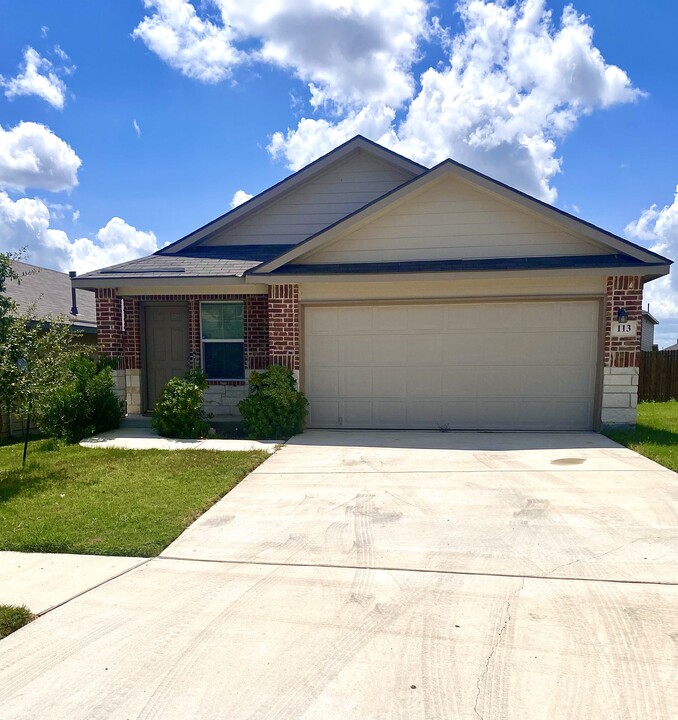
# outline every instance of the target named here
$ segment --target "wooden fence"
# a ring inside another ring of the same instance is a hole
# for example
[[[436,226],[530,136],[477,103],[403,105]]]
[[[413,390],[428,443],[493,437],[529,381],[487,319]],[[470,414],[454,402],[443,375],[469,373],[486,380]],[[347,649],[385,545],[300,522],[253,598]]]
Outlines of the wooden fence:
[[[678,351],[657,351],[640,352],[639,384],[638,401],[664,401],[672,399],[678,399]]]

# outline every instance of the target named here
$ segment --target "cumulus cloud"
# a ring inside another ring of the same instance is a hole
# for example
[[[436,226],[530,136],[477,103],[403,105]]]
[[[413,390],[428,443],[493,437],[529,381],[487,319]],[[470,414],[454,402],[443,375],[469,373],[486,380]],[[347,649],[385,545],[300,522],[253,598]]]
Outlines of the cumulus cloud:
[[[274,134],[268,150],[276,157],[283,157],[291,169],[297,169],[359,132],[429,166],[449,156],[551,203],[556,200],[556,191],[551,184],[561,165],[556,143],[575,128],[579,118],[597,109],[634,101],[642,95],[623,70],[607,63],[593,43],[593,31],[586,18],[567,5],[557,27],[543,0],[525,0],[511,4],[497,0],[466,0],[458,5],[464,29],[450,39],[449,57],[441,67],[429,68],[421,76],[418,88],[400,114],[391,106],[370,101],[347,112],[340,118],[302,118],[296,128]]]
[[[69,74],[73,68],[55,69],[52,63],[47,59],[43,57],[32,47],[27,47],[24,53],[24,62],[17,76],[6,80],[0,76],[0,82],[5,88],[5,94],[8,99],[12,99],[16,97],[34,95],[41,98],[57,109],[63,109],[65,103],[67,90],[64,81],[58,76],[60,72]],[[58,45],[54,50],[62,61],[68,60],[68,57]]]
[[[678,186],[672,204],[659,208],[656,204],[643,211],[638,218],[627,225],[624,231],[628,237],[638,241],[653,251],[673,259],[678,259]],[[655,341],[662,347],[676,343],[678,336],[678,275],[673,270],[669,276],[650,282],[644,290],[644,302],[650,304],[650,311],[660,322],[655,331]]]
[[[418,56],[418,41],[429,34],[426,0],[341,0],[298,0],[293,3],[252,0],[246,3],[235,0],[212,0],[204,5],[213,13],[198,15],[195,5],[187,0],[145,0],[145,6],[151,11],[132,33],[166,62],[187,76],[206,82],[216,82],[232,77],[234,68],[245,63],[263,63],[285,68],[308,85],[311,103],[314,107],[329,106],[336,110],[356,103],[377,102],[398,106],[412,95],[415,86],[410,67]]]
[[[0,188],[24,191],[28,187],[54,191],[70,190],[78,184],[77,172],[82,162],[73,149],[44,125],[32,122],[22,122],[7,131],[0,126]]]
[[[236,34],[232,28],[198,16],[195,7],[187,0],[144,0],[144,5],[153,11],[151,15],[145,17],[133,32],[133,37],[140,39],[164,61],[187,76],[204,82],[215,83],[230,77],[232,69],[243,61],[245,57],[234,45]]]
[[[234,194],[231,201],[230,206],[232,209],[246,202],[254,196],[250,194],[239,188]]]
[[[63,230],[51,227],[51,223],[55,218],[46,202],[39,198],[21,198],[13,201],[6,192],[0,192],[0,253],[25,247],[29,248],[30,253],[27,259],[31,263],[66,271],[74,269],[80,273],[122,262],[155,252],[158,248],[157,237],[151,232],[138,230],[118,217],[114,217],[91,237],[84,237],[71,240]]]

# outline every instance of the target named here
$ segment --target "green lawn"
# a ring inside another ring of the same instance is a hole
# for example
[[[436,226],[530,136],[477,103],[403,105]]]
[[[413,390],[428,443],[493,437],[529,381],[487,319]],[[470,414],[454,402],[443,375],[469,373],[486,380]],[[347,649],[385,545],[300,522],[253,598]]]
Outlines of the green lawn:
[[[30,443],[27,466],[23,472],[20,467],[22,447],[21,443],[0,446],[0,550],[55,552],[108,555],[156,556],[192,522],[267,457],[265,452],[215,452],[196,450],[146,450],[86,449],[78,445],[60,446],[52,440],[35,440]]]
[[[678,400],[658,403],[651,402],[638,404],[638,422],[635,431],[613,430],[608,430],[604,433],[612,439],[673,470],[678,472]]]
[[[36,617],[24,606],[0,605],[0,640],[32,621]]]

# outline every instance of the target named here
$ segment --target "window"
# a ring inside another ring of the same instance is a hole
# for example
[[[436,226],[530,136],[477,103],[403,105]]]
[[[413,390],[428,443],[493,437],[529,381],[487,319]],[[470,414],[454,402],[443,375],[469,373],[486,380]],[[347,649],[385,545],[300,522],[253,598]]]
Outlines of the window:
[[[209,379],[244,379],[244,325],[243,302],[203,302],[201,306],[201,312],[202,366]]]

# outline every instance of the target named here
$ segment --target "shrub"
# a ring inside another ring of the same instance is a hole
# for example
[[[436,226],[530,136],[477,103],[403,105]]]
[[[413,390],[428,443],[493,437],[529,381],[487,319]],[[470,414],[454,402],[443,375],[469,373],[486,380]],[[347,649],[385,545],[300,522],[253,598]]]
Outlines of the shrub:
[[[175,377],[169,380],[163,389],[156,403],[152,419],[152,425],[163,437],[190,438],[201,437],[205,435],[209,427],[207,420],[209,416],[202,410],[202,400],[203,392],[207,387],[207,376],[200,370],[188,370],[182,378]]]
[[[285,439],[303,431],[308,409],[308,403],[304,395],[296,389],[296,382],[292,371],[279,365],[273,365],[263,372],[252,371],[248,379],[250,388],[248,397],[239,403],[239,409],[243,417],[245,430],[248,436],[255,439]]]
[[[124,403],[114,394],[111,368],[103,363],[98,364],[84,354],[73,359],[69,367],[67,382],[53,391],[45,401],[40,413],[40,426],[46,433],[75,443],[84,437],[118,427],[124,415]]]

